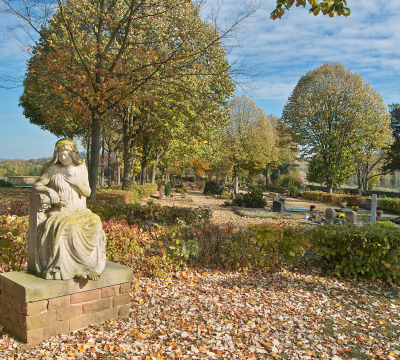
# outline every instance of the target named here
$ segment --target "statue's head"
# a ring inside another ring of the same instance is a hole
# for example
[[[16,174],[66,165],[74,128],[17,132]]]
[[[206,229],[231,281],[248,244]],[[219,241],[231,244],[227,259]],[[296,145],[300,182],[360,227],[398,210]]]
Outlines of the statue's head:
[[[53,158],[51,162],[54,164],[61,163],[59,162],[64,163],[61,158],[62,154],[64,154],[64,156],[70,157],[72,161],[75,165],[83,164],[83,160],[79,159],[79,155],[76,143],[72,140],[67,138],[64,138],[57,141],[55,147]]]

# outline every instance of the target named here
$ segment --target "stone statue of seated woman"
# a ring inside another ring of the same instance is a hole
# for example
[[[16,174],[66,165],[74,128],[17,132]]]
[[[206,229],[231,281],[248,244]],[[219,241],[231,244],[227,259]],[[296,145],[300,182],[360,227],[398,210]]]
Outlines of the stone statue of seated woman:
[[[74,278],[81,278],[93,280],[98,280],[106,264],[106,237],[99,217],[86,208],[86,199],[91,193],[88,181],[88,174],[84,160],[79,160],[76,143],[69,139],[60,139],[56,144],[53,159],[43,167],[41,176],[33,186],[31,201],[30,222],[28,245],[28,269],[45,279],[59,279],[66,280]],[[36,210],[32,201],[35,195],[37,200]],[[35,243],[35,247],[29,246],[29,242]],[[32,215],[32,211],[37,213]]]

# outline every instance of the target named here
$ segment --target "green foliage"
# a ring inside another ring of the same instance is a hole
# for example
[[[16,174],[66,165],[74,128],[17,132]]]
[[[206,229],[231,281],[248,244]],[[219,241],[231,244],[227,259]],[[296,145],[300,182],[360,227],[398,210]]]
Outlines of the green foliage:
[[[391,221],[378,221],[376,224],[376,226],[383,229],[384,228],[397,228],[397,225]]]
[[[358,197],[354,195],[336,194],[329,194],[325,192],[321,191],[305,191],[302,195],[303,198],[308,200],[315,201],[320,201],[329,204],[334,204],[339,206],[343,203],[345,203],[349,206],[358,206]]]
[[[374,279],[381,278],[398,282],[400,274],[399,268],[395,264],[399,262],[400,251],[399,247],[400,243],[400,229],[396,228],[367,225],[363,227],[330,225],[322,227],[314,227],[310,229],[309,234],[312,244],[312,250],[326,259],[326,265],[330,270],[338,275],[354,277],[370,277]]]
[[[112,189],[105,188],[97,190],[97,199],[94,203],[89,203],[88,206],[94,206],[97,208],[101,207],[102,204],[131,204],[139,202],[144,198],[148,197],[157,190],[157,184],[147,184],[143,185],[135,184],[130,191],[111,188]]]
[[[222,193],[223,189],[214,181],[209,181],[205,183],[204,192],[204,194],[212,194],[219,195]]]
[[[394,103],[388,106],[391,117],[391,127],[393,131],[394,142],[392,144],[389,150],[385,156],[385,163],[383,168],[383,172],[391,172],[400,170],[400,103]]]
[[[377,205],[378,209],[383,210],[387,212],[396,214],[400,214],[400,199],[398,198],[378,198],[377,201]]]
[[[221,199],[230,199],[231,197],[230,193],[227,191],[223,190],[221,194],[218,198]]]
[[[268,191],[281,194],[285,193],[287,190],[287,188],[280,186],[268,186],[267,189]]]
[[[302,157],[309,160],[309,171],[307,177],[309,181],[324,183],[331,189],[333,185],[340,185],[352,175],[355,168],[355,159],[366,146],[371,146],[375,148],[375,144],[366,143],[365,139],[384,138],[383,134],[390,136],[390,118],[387,112],[381,96],[359,75],[347,70],[343,64],[326,62],[316,69],[301,77],[289,98],[282,112],[282,120],[289,128],[293,136],[293,140],[297,141],[300,148]]]
[[[233,205],[235,206],[251,208],[262,208],[266,206],[266,201],[263,197],[263,189],[253,188],[250,193],[246,193],[241,197],[236,197],[233,201]]]
[[[290,191],[290,195],[293,197],[298,197],[300,195],[300,191],[298,187],[298,186],[291,184],[288,185],[288,190]]]
[[[0,247],[1,251],[0,272],[18,271],[27,270],[25,265],[27,260],[26,255],[28,221],[28,217],[21,217],[5,215],[0,216]]]
[[[186,208],[162,206],[149,200],[148,205],[130,204],[103,204],[91,205],[90,209],[94,212],[99,215],[102,221],[114,220],[117,221],[125,221],[128,225],[132,225],[136,223],[142,223],[147,220],[151,220],[157,223],[168,224],[175,224],[179,222],[190,224],[207,223],[210,221],[212,214],[211,210],[207,208]]]
[[[0,179],[0,187],[13,187],[13,184],[4,180]]]
[[[167,182],[165,185],[165,196],[168,197],[170,196],[172,190],[172,186],[171,182]]]

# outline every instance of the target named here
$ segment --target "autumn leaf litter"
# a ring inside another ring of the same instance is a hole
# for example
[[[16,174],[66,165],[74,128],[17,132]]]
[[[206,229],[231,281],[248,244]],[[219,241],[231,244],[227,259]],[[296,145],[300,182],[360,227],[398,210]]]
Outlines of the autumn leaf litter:
[[[273,274],[262,272],[244,274],[239,272],[223,272],[208,269],[186,270],[166,278],[135,278],[131,287],[131,311],[129,319],[125,321],[112,320],[71,333],[58,335],[34,347],[28,347],[3,332],[0,341],[0,359],[71,359],[75,358],[94,359],[225,359],[315,359],[400,359],[400,336],[399,297],[397,288],[387,288],[382,282],[346,280],[321,275],[318,268],[309,268],[304,271],[284,271]]]

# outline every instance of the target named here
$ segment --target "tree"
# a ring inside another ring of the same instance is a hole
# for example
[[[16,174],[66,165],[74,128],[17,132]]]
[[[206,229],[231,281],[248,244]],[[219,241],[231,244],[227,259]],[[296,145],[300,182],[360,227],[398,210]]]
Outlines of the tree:
[[[238,178],[239,170],[253,168],[258,165],[264,167],[275,143],[273,128],[267,116],[262,109],[255,104],[252,100],[245,96],[241,96],[232,100],[230,107],[229,124],[221,134],[220,145],[221,156],[227,158],[232,165],[236,193],[238,190]]]
[[[400,170],[400,103],[394,103],[388,106],[391,117],[391,126],[393,133],[394,140],[390,148],[385,155],[383,171],[387,173],[396,171]]]
[[[347,0],[325,0],[318,3],[318,0],[308,0],[308,2],[311,6],[309,12],[314,14],[316,17],[321,11],[323,15],[329,15],[329,17],[342,16],[350,16],[351,12],[350,8],[347,7]],[[298,7],[306,7],[307,0],[276,0],[277,5],[275,9],[271,14],[271,19],[275,20],[277,18],[281,19],[285,12],[289,10],[294,4]]]
[[[60,0],[48,26],[34,27],[41,37],[33,49],[34,59],[29,71],[40,73],[43,82],[58,98],[63,107],[58,108],[59,115],[65,111],[74,119],[89,113],[89,125],[92,138],[89,174],[92,193],[90,198],[94,200],[96,187],[99,159],[100,130],[106,114],[120,105],[129,106],[138,91],[145,87],[151,92],[151,85],[172,77],[176,74],[197,75],[197,67],[213,59],[212,50],[220,45],[220,40],[225,37],[244,19],[255,11],[251,9],[236,18],[233,24],[224,32],[210,31],[205,35],[205,24],[199,15],[200,9],[189,0],[147,0],[113,1],[99,0],[89,1],[68,0],[64,2]],[[30,24],[29,9],[27,14],[9,9],[12,13],[16,13]]]
[[[364,144],[380,134],[382,128],[387,127],[389,116],[381,97],[359,74],[355,74],[345,68],[344,64],[336,63],[324,63],[323,65],[301,77],[283,109],[282,121],[287,125],[291,132],[295,141],[300,145],[301,155],[304,159],[310,160],[310,167],[309,180],[324,183],[328,186],[328,191],[332,192],[333,185],[340,185],[350,177],[355,168],[354,160]]]

